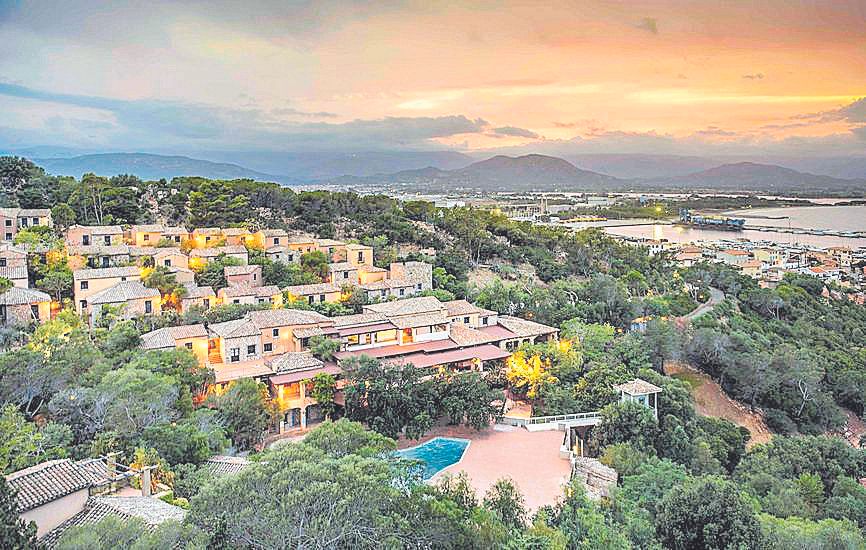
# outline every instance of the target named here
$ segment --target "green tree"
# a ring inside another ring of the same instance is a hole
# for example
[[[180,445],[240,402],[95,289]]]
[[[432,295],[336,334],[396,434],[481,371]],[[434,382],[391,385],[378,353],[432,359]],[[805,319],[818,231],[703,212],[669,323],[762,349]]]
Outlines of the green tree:
[[[308,347],[313,356],[323,361],[332,361],[334,358],[334,354],[340,350],[340,341],[336,339],[317,335],[310,338]]]
[[[5,476],[0,476],[0,548],[12,550],[28,550],[38,547],[36,537],[37,527],[33,521],[26,522],[19,516],[16,491],[8,485]]]
[[[719,478],[705,477],[696,479],[672,490],[662,499],[656,519],[656,528],[660,541],[665,547],[680,550],[701,548],[712,549],[753,548],[760,539],[760,526],[752,506],[739,492],[734,484]]]
[[[34,423],[27,421],[24,416],[13,405],[6,405],[0,411],[0,472],[9,473],[40,463],[39,462],[68,456],[67,446],[71,443],[72,433],[68,426],[51,422],[40,428]]]
[[[319,405],[326,420],[332,419],[337,407],[335,402],[336,388],[336,379],[331,375],[327,373],[317,373],[312,380],[312,387],[310,391],[310,395]]]
[[[250,379],[242,379],[231,383],[227,391],[221,395],[209,398],[210,402],[218,410],[222,422],[235,445],[241,449],[250,449],[261,440],[266,429],[275,421],[277,414],[276,406],[270,399],[267,388],[263,383]]]
[[[345,389],[347,415],[350,419],[364,422],[371,428],[380,433],[389,437],[397,437],[404,429],[408,437],[417,438],[424,434],[432,425],[433,419],[437,416],[436,391],[433,381],[424,379],[421,371],[412,365],[384,364],[366,355],[346,362],[344,367],[349,384]]]
[[[75,211],[68,204],[56,204],[51,209],[51,215],[54,226],[58,232],[63,233],[71,226],[76,223]]]
[[[501,411],[501,407],[497,406],[495,402],[503,402],[502,392],[492,389],[486,380],[477,372],[443,374],[436,377],[439,407],[448,416],[450,424],[465,424],[478,430],[487,428],[494,419]]]
[[[515,530],[519,530],[525,527],[527,514],[525,506],[525,500],[523,496],[514,484],[512,480],[504,478],[496,481],[488,490],[483,499],[484,506],[495,514],[504,525]]]
[[[658,423],[650,409],[643,405],[633,402],[618,402],[607,406],[601,412],[601,421],[594,427],[590,440],[590,447],[596,451],[604,449],[608,445],[623,443],[628,443],[640,451],[653,453],[659,433]]]

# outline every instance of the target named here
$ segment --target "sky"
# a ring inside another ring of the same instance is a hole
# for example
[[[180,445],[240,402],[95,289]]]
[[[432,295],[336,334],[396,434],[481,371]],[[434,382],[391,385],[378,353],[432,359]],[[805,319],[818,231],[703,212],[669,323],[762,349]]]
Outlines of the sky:
[[[835,156],[866,155],[866,0],[679,1],[675,0],[539,2],[341,1],[183,1],[113,2],[0,0],[0,147],[21,148],[46,145],[95,150],[194,152],[200,150],[299,151],[429,150],[600,153],[730,154],[746,152]]]

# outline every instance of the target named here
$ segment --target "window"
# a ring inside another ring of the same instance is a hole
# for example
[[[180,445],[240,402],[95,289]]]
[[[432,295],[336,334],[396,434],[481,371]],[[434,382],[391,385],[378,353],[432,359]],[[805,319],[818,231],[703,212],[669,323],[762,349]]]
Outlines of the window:
[[[400,288],[399,291],[399,296],[402,297],[405,295],[405,290],[404,288]]]
[[[279,337],[279,330],[278,328],[274,328],[273,330],[272,328],[272,336],[276,338],[277,337]]]
[[[109,267],[109,257],[105,256],[104,255],[101,259],[102,268]]]
[[[103,235],[104,244],[109,245],[111,244],[111,236],[107,235],[105,235],[104,237]]]
[[[6,234],[5,232],[5,240],[9,241],[13,240],[13,235],[11,232],[7,232]]]
[[[148,301],[145,301],[145,313],[148,314],[152,313],[153,308],[152,307],[152,303],[149,299]]]
[[[12,225],[12,220],[10,219],[6,219],[5,222],[5,226],[7,227],[11,227]]]
[[[36,320],[40,320],[39,309],[38,305],[34,304],[32,305],[31,306],[31,311],[32,317]]]
[[[483,317],[481,320],[483,325],[488,325],[488,322],[489,318],[487,317]]]
[[[5,258],[0,258],[0,267],[7,267],[7,259]]]
[[[83,290],[87,290],[89,287],[89,281],[85,281],[80,281],[80,289]]]
[[[416,289],[419,291],[423,290],[422,289],[422,283],[418,283],[416,286]]]
[[[346,279],[349,277],[349,273],[348,271],[344,271],[343,274],[343,278]]]
[[[324,303],[326,298],[325,294],[321,294],[320,293],[319,298],[320,303]]]
[[[37,217],[33,217],[32,220],[32,225],[37,226],[39,225],[39,218]]]
[[[181,240],[180,236],[175,236],[174,238],[175,242],[180,243],[181,241]]]
[[[294,257],[293,254],[289,254],[287,257],[287,258],[289,262],[293,262],[294,261]]]
[[[263,347],[264,352],[272,352],[273,348],[273,344],[271,343],[265,343],[264,342]]]
[[[233,303],[236,304],[240,304],[240,299],[236,298],[234,300],[233,298]]]
[[[169,259],[165,259],[163,262],[164,266],[169,267],[171,266],[171,260]]]
[[[81,300],[80,303],[80,308],[83,310],[87,309],[87,307],[88,305],[86,300]]]
[[[257,273],[254,272],[253,275],[253,280],[256,281],[257,281]]]
[[[211,238],[210,236],[206,236],[205,239],[205,243],[210,242]]]
[[[185,345],[186,349],[191,350],[192,350],[193,346],[191,342],[186,342]]]
[[[279,238],[275,237],[274,239],[273,237],[273,245],[275,246],[279,245]]]
[[[240,348],[232,348],[230,351],[230,362],[239,362],[240,360]]]
[[[28,224],[27,220],[26,218],[22,218],[20,221],[20,226],[26,228]]]
[[[122,276],[121,279],[121,281],[125,281],[127,280],[126,276]]]
[[[465,316],[463,320],[464,324],[469,324],[470,322],[470,318],[469,316]]]
[[[358,261],[359,263],[363,263],[364,261],[364,256],[363,251],[359,251],[361,252],[358,252]]]
[[[7,320],[7,312],[6,305],[4,304],[0,304],[0,319],[4,324]]]
[[[309,296],[308,297],[308,303],[312,305],[314,302],[314,297],[315,296],[311,295]]]
[[[203,305],[205,309],[209,309],[210,305],[210,301],[209,298],[204,298],[203,301]]]
[[[90,245],[90,236],[88,235],[83,235],[82,238],[82,245],[86,245],[84,246]]]
[[[256,347],[258,347],[254,344],[247,346],[247,354],[250,355],[255,355],[256,353]]]
[[[143,236],[143,240],[145,241],[149,241],[150,239],[150,235],[148,234],[144,234]]]

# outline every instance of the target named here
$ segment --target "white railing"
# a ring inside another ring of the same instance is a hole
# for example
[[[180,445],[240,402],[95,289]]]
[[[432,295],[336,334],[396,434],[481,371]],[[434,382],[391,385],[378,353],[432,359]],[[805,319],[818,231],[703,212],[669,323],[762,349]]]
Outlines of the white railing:
[[[590,412],[574,413],[560,415],[533,417],[527,418],[527,424],[538,424],[551,423],[571,420],[590,419],[600,418],[601,414],[600,411],[594,411]]]
[[[516,417],[505,415],[499,419],[500,424],[505,424],[513,426],[522,426],[563,422],[571,420],[596,419],[601,417],[600,411],[593,411],[589,412],[573,413],[568,414],[536,417]]]

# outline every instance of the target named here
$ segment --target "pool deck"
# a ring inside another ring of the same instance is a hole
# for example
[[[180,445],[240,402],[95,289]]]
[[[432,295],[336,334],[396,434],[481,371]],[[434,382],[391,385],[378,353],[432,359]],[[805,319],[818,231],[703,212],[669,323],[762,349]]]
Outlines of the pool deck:
[[[570,474],[570,465],[568,461],[559,457],[559,450],[563,435],[560,431],[548,431],[530,432],[522,428],[497,425],[483,431],[477,431],[470,428],[451,426],[436,426],[420,440],[398,440],[398,449],[414,446],[436,437],[453,437],[469,439],[471,443],[465,452],[460,462],[438,473],[432,478],[433,482],[446,473],[457,473],[463,470],[467,473],[480,499],[492,484],[500,478],[509,476],[524,495],[527,508],[532,512],[545,505],[553,504],[562,493],[562,486],[568,482]]]

